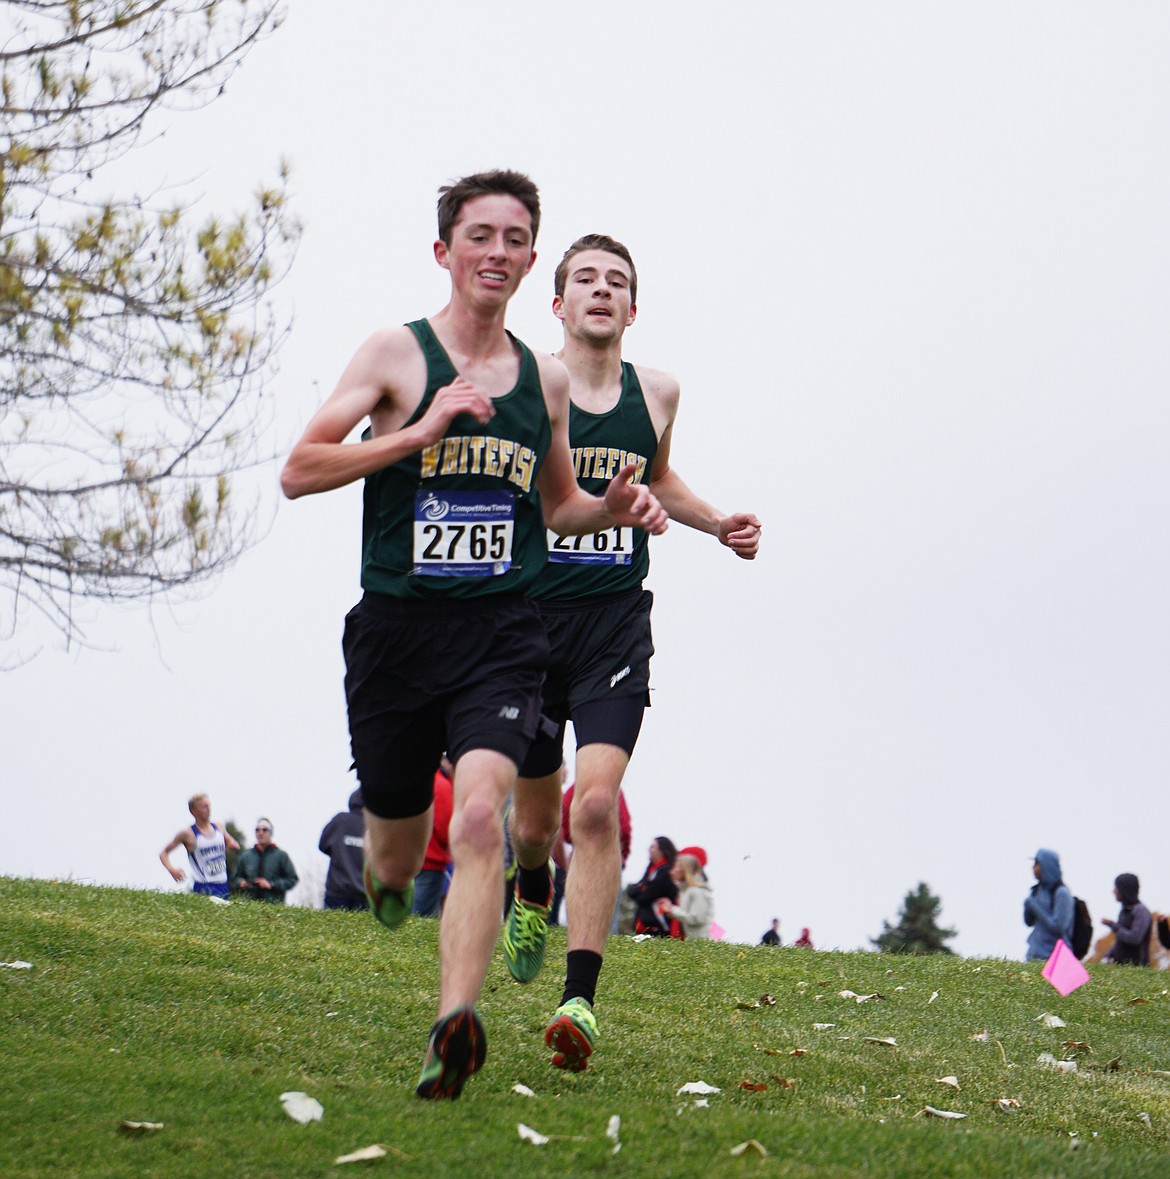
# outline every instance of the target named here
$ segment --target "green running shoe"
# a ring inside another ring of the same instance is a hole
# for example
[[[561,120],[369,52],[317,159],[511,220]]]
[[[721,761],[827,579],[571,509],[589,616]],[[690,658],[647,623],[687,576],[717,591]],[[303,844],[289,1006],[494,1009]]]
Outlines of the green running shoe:
[[[583,998],[577,997],[567,1001],[559,1007],[545,1034],[545,1044],[555,1051],[551,1062],[554,1067],[569,1071],[580,1072],[586,1069],[598,1031],[591,1004]]]
[[[401,923],[412,911],[414,892],[414,881],[410,882],[406,888],[400,891],[386,888],[375,877],[367,861],[363,861],[363,879],[365,891],[371,910],[378,921],[388,928],[393,929]]]
[[[551,910],[552,892],[552,877],[550,872],[549,881],[549,902],[541,907],[521,898],[518,884],[505,924],[502,941],[505,962],[514,979],[522,983],[531,982],[541,970],[546,952],[548,929],[547,920]]]
[[[471,1007],[461,1007],[437,1022],[432,1029],[421,1075],[416,1088],[417,1096],[424,1099],[453,1099],[458,1098],[467,1079],[482,1067],[486,1057],[486,1035],[481,1022]]]

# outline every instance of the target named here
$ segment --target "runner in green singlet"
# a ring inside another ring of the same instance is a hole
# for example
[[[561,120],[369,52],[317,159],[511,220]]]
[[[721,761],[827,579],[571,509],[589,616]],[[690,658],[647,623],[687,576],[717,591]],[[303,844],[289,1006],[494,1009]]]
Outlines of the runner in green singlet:
[[[512,811],[512,842],[518,866],[515,895],[502,941],[505,959],[515,979],[527,983],[543,964],[551,887],[547,859],[561,821],[560,769],[565,721],[572,719],[576,740],[576,783],[570,812],[573,852],[566,883],[567,973],[562,1002],[545,1033],[555,1067],[584,1070],[598,1031],[592,1005],[620,882],[618,795],[648,701],[651,594],[641,587],[650,562],[646,535],[613,528],[577,538],[550,536],[550,562],[530,592],[537,599],[547,627],[552,654],[541,708],[560,728],[555,738],[539,733],[523,764]],[[670,464],[670,447],[679,400],[679,384],[669,373],[622,361],[623,332],[635,321],[637,274],[628,250],[610,237],[592,234],[573,243],[556,270],[553,310],[564,326],[564,348],[557,354],[570,372],[570,445],[579,484],[595,491],[616,467],[633,462],[637,481],[647,484],[674,520],[712,535],[742,559],[755,558],[762,528],[750,512],[726,515],[696,496]]]
[[[544,526],[572,535],[617,527],[664,531],[666,514],[644,485],[632,483],[633,464],[616,472],[599,498],[576,486],[567,445],[568,377],[558,360],[532,354],[504,329],[506,305],[533,263],[540,208],[536,186],[521,173],[501,171],[470,176],[441,189],[435,259],[451,276],[450,300],[438,315],[376,333],[358,351],[290,454],[282,473],[282,488],[291,499],[365,480],[362,575],[364,596],[347,617],[343,645],[352,750],[366,810],[365,885],[376,918],[391,928],[406,917],[431,830],[433,774],[445,750],[455,766],[450,845],[456,868],[440,925],[440,1003],[416,1092],[423,1098],[455,1097],[484,1060],[487,1039],[474,1009],[499,930],[503,867],[502,809],[539,719],[539,689],[549,649],[538,613],[524,593],[545,564]],[[345,441],[368,417],[368,438]]]

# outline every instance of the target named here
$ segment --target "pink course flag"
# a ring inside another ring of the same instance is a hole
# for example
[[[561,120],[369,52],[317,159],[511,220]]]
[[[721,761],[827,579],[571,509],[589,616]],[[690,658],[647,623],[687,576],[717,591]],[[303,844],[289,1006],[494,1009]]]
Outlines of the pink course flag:
[[[1042,971],[1043,977],[1049,981],[1062,996],[1066,996],[1090,980],[1090,975],[1077,958],[1071,948],[1062,940],[1058,940],[1054,949]]]
[[[716,922],[712,922],[710,929],[710,935],[711,939],[716,941],[723,940],[726,936],[726,930]]]

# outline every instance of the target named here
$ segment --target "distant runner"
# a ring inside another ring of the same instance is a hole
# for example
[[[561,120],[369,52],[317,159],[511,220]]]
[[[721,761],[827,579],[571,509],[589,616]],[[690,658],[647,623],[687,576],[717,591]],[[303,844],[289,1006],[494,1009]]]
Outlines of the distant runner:
[[[189,800],[188,807],[195,821],[191,826],[181,829],[159,854],[160,861],[176,882],[185,880],[185,873],[171,864],[169,855],[181,845],[186,849],[192,880],[192,889],[195,893],[228,899],[229,891],[226,850],[240,851],[240,845],[228,832],[210,819],[211,805],[208,793],[198,793]]]

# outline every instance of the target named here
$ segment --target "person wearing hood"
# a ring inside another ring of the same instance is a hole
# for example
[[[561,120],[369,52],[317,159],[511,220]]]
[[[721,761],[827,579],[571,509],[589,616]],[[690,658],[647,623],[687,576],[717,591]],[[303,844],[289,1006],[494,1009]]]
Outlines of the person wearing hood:
[[[1149,937],[1152,920],[1151,914],[1147,907],[1139,901],[1139,878],[1131,873],[1122,873],[1115,878],[1114,896],[1122,905],[1117,921],[1103,919],[1103,923],[1113,931],[1115,940],[1103,960],[1114,963],[1140,965],[1149,965]]]
[[[1024,903],[1024,922],[1033,929],[1028,938],[1026,960],[1047,960],[1055,947],[1057,941],[1063,939],[1071,948],[1074,922],[1074,897],[1063,881],[1058,853],[1048,849],[1040,849],[1036,854],[1032,871],[1037,881]]]
[[[328,909],[363,910],[368,907],[362,876],[364,821],[362,793],[359,787],[349,795],[348,809],[333,816],[322,830],[319,842],[319,850],[329,857],[330,863],[325,882],[324,907]]]

